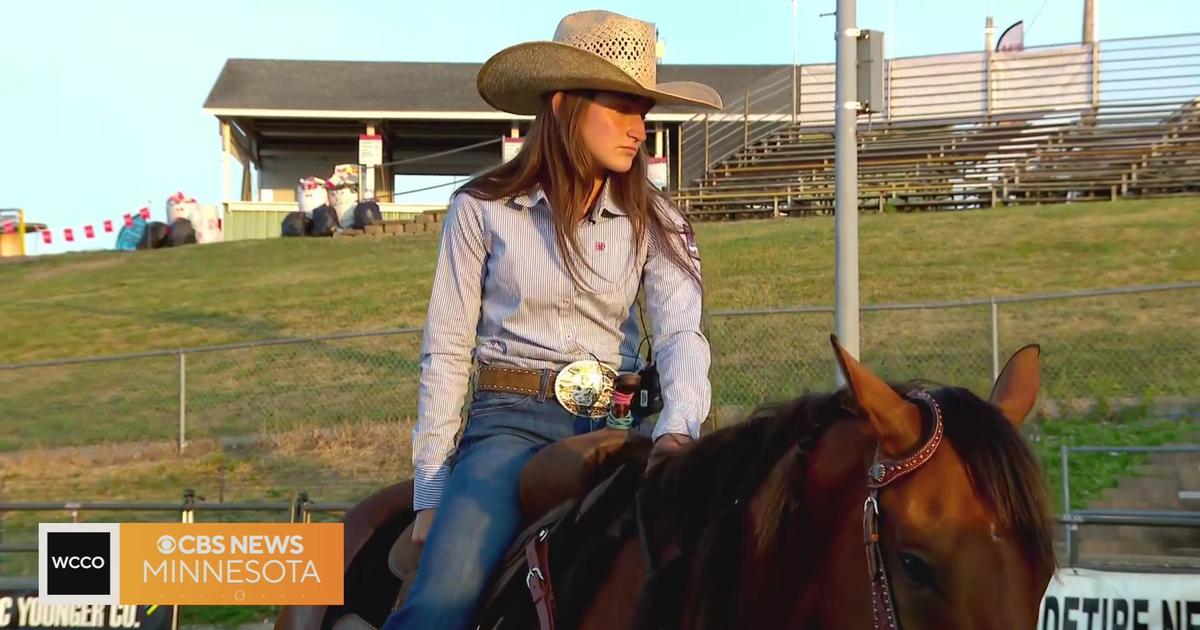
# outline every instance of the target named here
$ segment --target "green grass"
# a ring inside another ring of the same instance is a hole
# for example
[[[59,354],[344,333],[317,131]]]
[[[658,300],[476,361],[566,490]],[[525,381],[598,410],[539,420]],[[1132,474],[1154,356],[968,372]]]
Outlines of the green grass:
[[[399,239],[275,239],[133,253],[98,252],[34,258],[0,265],[4,299],[0,306],[0,329],[19,333],[4,338],[0,358],[5,363],[71,356],[109,354],[289,336],[421,325],[426,309],[438,237],[428,234]],[[998,209],[978,212],[865,215],[860,218],[861,296],[864,303],[929,301],[1200,279],[1200,248],[1195,247],[1200,199],[1178,199]],[[833,303],[833,219],[812,218],[697,225],[706,276],[709,310]]]
[[[11,331],[0,345],[0,363],[145,351],[262,339],[421,325],[426,310],[437,236],[419,235],[402,239],[281,239],[133,253],[85,253],[1,263],[0,329]],[[865,215],[860,220],[861,298],[865,303],[929,301],[1200,280],[1200,250],[1194,246],[1200,199],[1172,199],[944,213]],[[188,355],[187,360],[187,424],[189,437],[202,438],[308,425],[399,421],[414,415],[419,333]],[[1057,398],[1194,393],[1200,386],[1200,332],[1194,324],[1200,290],[1001,306],[999,313],[1000,347],[1005,354],[1031,341],[1043,343],[1043,396]],[[178,358],[165,355],[104,364],[0,371],[7,430],[0,435],[0,452],[20,448],[175,438],[179,415]],[[827,218],[698,225],[710,310],[829,304],[833,301],[833,222]],[[827,336],[834,326],[829,314],[781,314],[750,317],[708,317],[715,407],[736,409],[833,385]],[[990,377],[990,314],[986,307],[862,313],[863,358],[881,374],[899,381],[919,377],[987,391]]]
[[[1060,446],[1155,446],[1194,440],[1199,425],[1194,421],[1155,419],[1141,409],[1131,409],[1118,414],[1099,413],[1079,418],[1034,422],[1024,431],[1043,466],[1050,491],[1050,502],[1057,514],[1063,504]],[[1084,509],[1107,489],[1115,487],[1120,478],[1134,474],[1137,466],[1147,461],[1143,454],[1077,453],[1070,456],[1071,509]]]

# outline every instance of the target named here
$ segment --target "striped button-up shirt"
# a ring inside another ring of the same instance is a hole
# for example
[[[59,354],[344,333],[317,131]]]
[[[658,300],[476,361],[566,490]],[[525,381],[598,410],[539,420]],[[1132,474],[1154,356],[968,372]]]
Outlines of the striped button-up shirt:
[[[640,285],[644,285],[645,307],[662,388],[663,406],[653,432],[653,438],[669,432],[698,435],[711,403],[709,344],[701,331],[702,293],[693,279],[666,257],[663,247],[648,228],[644,245],[638,248],[626,212],[613,201],[606,185],[590,215],[577,228],[583,263],[576,265],[579,286],[572,280],[557,249],[549,203],[541,189],[508,200],[482,201],[461,192],[452,200],[445,219],[423,339],[417,423],[413,433],[415,509],[436,508],[441,497],[468,387],[472,358],[482,365],[559,370],[570,362],[593,357],[621,372],[636,371],[641,334],[635,302]],[[690,228],[673,237],[685,260],[699,262]],[[659,208],[670,224],[682,227],[685,221],[673,207]]]

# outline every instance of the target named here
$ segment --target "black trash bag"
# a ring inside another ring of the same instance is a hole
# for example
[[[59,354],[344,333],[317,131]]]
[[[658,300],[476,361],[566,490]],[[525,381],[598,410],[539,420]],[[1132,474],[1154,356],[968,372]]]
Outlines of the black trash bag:
[[[309,232],[309,236],[332,236],[339,226],[336,210],[328,205],[322,205],[314,209]]]
[[[383,221],[379,205],[374,201],[362,201],[354,208],[353,215],[353,225],[354,229],[363,229],[369,225],[379,224]]]
[[[138,249],[143,250],[161,248],[167,246],[167,239],[169,238],[171,227],[164,223],[157,221],[153,221],[148,223],[142,238],[138,245]]]
[[[166,246],[175,247],[198,243],[196,233],[190,220],[182,218],[178,218],[170,225],[170,231]]]
[[[287,237],[301,237],[306,235],[311,220],[301,211],[294,211],[286,215],[282,222],[281,229],[282,236]]]

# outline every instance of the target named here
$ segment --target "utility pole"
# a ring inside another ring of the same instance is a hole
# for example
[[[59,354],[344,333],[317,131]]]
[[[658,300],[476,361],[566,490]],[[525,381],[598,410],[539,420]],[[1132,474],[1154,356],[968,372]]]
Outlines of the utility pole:
[[[859,107],[857,91],[857,46],[859,31],[856,26],[856,0],[838,0],[836,15],[835,160],[835,331],[842,346],[854,357],[860,358],[859,324],[858,195],[856,126]],[[845,383],[839,369],[834,371],[838,387]]]
[[[1082,42],[1085,44],[1090,44],[1095,42],[1095,0],[1084,0],[1084,7],[1082,33]]]

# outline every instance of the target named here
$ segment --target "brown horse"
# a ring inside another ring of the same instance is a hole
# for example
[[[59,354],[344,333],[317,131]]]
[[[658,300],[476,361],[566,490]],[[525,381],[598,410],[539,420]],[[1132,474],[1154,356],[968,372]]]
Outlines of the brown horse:
[[[655,468],[640,488],[638,524],[609,554],[593,554],[576,562],[569,572],[593,576],[584,591],[559,598],[560,625],[587,629],[675,627],[699,630],[733,628],[933,628],[1034,629],[1039,602],[1055,567],[1045,483],[1037,461],[1016,430],[1034,405],[1039,381],[1036,345],[1023,348],[1010,359],[987,401],[962,388],[943,387],[928,391],[885,384],[833,341],[848,387],[830,394],[807,395],[785,405],[760,409],[745,422],[704,437],[683,453]],[[347,578],[347,606],[331,611],[285,610],[276,628],[316,627],[323,613],[325,628],[341,618],[340,627],[367,627],[353,611],[364,599]],[[504,616],[490,612],[487,627],[527,627],[529,602],[499,601],[520,610]],[[393,581],[359,579],[354,584],[387,584],[374,597],[373,620],[386,615],[398,587]],[[388,548],[370,541],[346,547],[362,568],[380,561],[362,557]],[[644,589],[651,562],[657,586],[652,601]],[[389,544],[397,532],[394,518],[390,529],[379,526]]]

